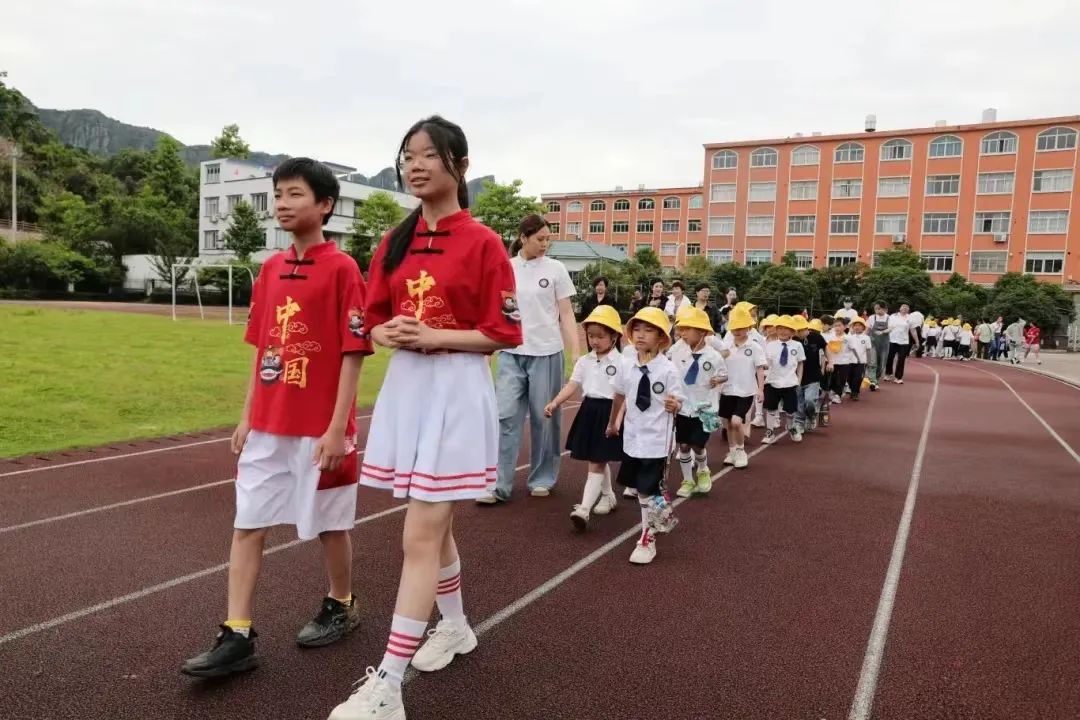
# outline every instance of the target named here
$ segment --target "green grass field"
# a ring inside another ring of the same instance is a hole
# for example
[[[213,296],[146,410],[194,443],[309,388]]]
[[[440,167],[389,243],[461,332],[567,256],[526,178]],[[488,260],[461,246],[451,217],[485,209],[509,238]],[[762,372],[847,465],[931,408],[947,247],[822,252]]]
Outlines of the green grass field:
[[[57,310],[9,306],[0,308],[0,319],[6,350],[0,357],[0,458],[234,425],[240,412],[254,350],[242,341],[243,327],[216,321],[182,320],[133,313]],[[387,354],[381,352],[365,361],[357,403],[371,405],[385,373]]]

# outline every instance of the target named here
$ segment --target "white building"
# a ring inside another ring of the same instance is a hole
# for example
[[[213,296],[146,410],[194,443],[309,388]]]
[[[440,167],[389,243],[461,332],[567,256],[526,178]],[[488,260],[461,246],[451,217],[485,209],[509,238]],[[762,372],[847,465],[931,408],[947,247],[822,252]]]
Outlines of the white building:
[[[274,219],[272,169],[242,160],[224,158],[201,162],[200,170],[199,259],[203,263],[227,261],[232,255],[224,246],[224,232],[228,228],[232,211],[236,204],[242,200],[252,205],[266,232],[266,250],[254,254],[253,261],[261,262],[274,252],[288,247],[291,242],[291,235],[280,227]],[[332,163],[325,163],[339,178],[342,193],[325,228],[326,238],[337,241],[342,247],[350,235],[356,209],[369,196],[380,189],[341,179],[357,169]],[[406,211],[411,211],[419,202],[417,198],[401,192],[383,191],[389,193]]]

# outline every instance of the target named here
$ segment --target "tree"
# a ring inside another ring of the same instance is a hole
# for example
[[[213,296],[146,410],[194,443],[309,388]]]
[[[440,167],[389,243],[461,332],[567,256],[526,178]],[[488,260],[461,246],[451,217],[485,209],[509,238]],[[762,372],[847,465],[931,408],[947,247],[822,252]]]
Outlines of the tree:
[[[266,233],[259,220],[252,206],[245,201],[240,201],[235,206],[232,212],[230,225],[223,234],[223,239],[225,247],[236,255],[237,259],[242,263],[248,263],[252,254],[266,248]]]
[[[761,313],[795,314],[805,309],[813,311],[817,305],[817,285],[804,273],[789,266],[772,266],[765,270],[757,284],[752,287],[746,296],[749,301],[759,306]]]
[[[1067,322],[1075,319],[1076,312],[1066,293],[1058,286],[1037,281],[1034,276],[1017,273],[1007,273],[996,282],[987,308],[988,315],[993,317],[1002,316],[1007,323],[1020,318],[1035,322],[1043,330],[1044,334],[1049,335],[1062,324],[1063,320]]]
[[[988,293],[984,287],[968,282],[962,275],[954,273],[945,283],[933,287],[930,293],[929,312],[939,317],[952,317],[961,316],[966,319],[976,319],[983,316],[988,298]]]
[[[807,272],[816,284],[823,312],[831,312],[841,307],[843,297],[850,297],[858,299],[860,291],[860,278],[867,269],[863,263],[850,263],[845,265],[816,268]]]
[[[356,210],[351,236],[348,242],[348,251],[356,260],[362,271],[366,271],[377,243],[389,230],[403,221],[406,216],[406,212],[389,193],[382,191],[375,191]]]
[[[189,210],[196,219],[197,225],[198,199],[198,177],[185,164],[180,154],[181,145],[169,136],[162,136],[159,140],[150,161],[150,170],[144,187],[148,187],[152,192],[163,197],[176,206]]]
[[[641,247],[635,252],[634,259],[646,272],[651,272],[655,274],[660,274],[661,270],[661,263],[658,255],[651,247]]]
[[[859,310],[871,308],[873,303],[880,301],[886,303],[890,310],[896,310],[901,303],[906,303],[914,309],[928,309],[932,285],[930,277],[926,271],[903,266],[895,267],[875,267],[867,271],[861,280],[861,286],[851,295],[858,303]],[[827,308],[839,307],[839,305],[823,305]]]
[[[240,137],[238,124],[231,124],[224,127],[218,137],[214,138],[211,144],[211,158],[230,158],[245,159],[250,157],[250,146]]]
[[[95,273],[94,263],[84,256],[58,243],[27,240],[10,245],[2,244],[4,249],[0,256],[0,285],[24,289],[65,291],[69,284],[76,284]]]
[[[753,275],[748,267],[732,262],[715,265],[712,271],[712,279],[718,293],[721,297],[726,293],[728,288],[735,288],[741,299],[748,292],[753,285]]]
[[[535,197],[521,195],[520,190],[524,182],[516,178],[511,184],[502,184],[488,180],[484,181],[482,191],[476,199],[473,209],[473,215],[481,222],[491,228],[503,238],[504,243],[508,246],[516,239],[520,223],[524,217],[530,214],[544,215],[544,208]]]
[[[918,270],[926,270],[926,263],[920,256],[907,246],[897,248],[892,249],[878,253],[874,263],[874,268],[883,267],[906,267]]]

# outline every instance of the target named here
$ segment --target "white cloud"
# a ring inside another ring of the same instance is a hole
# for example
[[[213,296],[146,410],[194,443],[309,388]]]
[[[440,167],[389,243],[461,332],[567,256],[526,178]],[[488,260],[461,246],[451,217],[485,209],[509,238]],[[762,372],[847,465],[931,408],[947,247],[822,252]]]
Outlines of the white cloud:
[[[1044,0],[1034,6],[1013,0],[910,0],[903,4],[836,1],[813,4],[771,0],[746,3],[673,0],[660,4],[641,0],[478,0],[456,3],[421,0],[391,3],[261,0],[200,0],[177,4],[146,3],[141,0],[53,0],[13,5],[0,28],[0,69],[9,70],[9,81],[42,107],[93,107],[126,122],[157,127],[188,143],[207,142],[227,123],[237,122],[253,148],[348,162],[370,173],[390,164],[402,133],[414,120],[436,111],[460,123],[469,135],[474,170],[508,180],[520,176],[531,193],[645,185],[696,185],[702,176],[704,142],[860,129],[864,114],[877,113],[880,128],[923,126],[937,119],[973,123],[983,107],[997,106],[1003,119],[1078,113],[1080,46],[1072,36],[1080,23],[1080,5],[1072,0]]]

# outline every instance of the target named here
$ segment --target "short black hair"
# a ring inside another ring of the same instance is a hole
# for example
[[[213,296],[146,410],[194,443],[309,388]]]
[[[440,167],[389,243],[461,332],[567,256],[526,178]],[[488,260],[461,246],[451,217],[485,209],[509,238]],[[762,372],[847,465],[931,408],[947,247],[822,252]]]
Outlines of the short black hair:
[[[340,184],[337,178],[327,166],[313,159],[304,157],[289,158],[275,169],[272,179],[275,190],[279,181],[300,178],[311,188],[317,203],[329,198],[335,206],[340,196]],[[333,214],[333,208],[322,218],[324,227]]]
[[[673,288],[677,287],[681,289],[685,289],[683,283],[679,280],[674,280],[671,284],[670,288],[675,289]]]
[[[598,276],[592,280],[592,286],[594,290],[599,283],[603,282],[606,286],[610,284],[607,278],[603,276]]]
[[[699,282],[695,288],[695,292],[698,292],[703,289],[709,289],[711,293],[711,285],[706,282]]]
[[[833,316],[827,314],[822,316],[821,316],[820,320],[824,326],[829,326],[833,325],[835,321]]]

